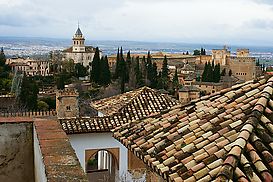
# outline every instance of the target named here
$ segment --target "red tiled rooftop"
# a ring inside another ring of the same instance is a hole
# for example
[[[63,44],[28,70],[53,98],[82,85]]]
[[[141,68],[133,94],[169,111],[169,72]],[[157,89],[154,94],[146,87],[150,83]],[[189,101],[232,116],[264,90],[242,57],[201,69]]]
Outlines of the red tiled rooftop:
[[[97,110],[108,111],[103,113],[110,114],[103,117],[82,118],[72,119],[60,119],[60,122],[64,131],[68,134],[78,133],[101,132],[108,132],[112,129],[122,124],[126,123],[146,117],[150,116],[151,114],[158,113],[163,110],[169,109],[173,106],[178,104],[178,101],[147,87],[143,87],[135,91],[132,91],[116,96],[108,98],[95,102],[95,105],[93,105]]]
[[[273,102],[272,98],[273,86],[273,77],[271,78],[258,81],[252,81],[223,90],[210,96],[206,96],[187,105],[174,107],[161,113],[143,120],[127,123],[113,129],[114,136],[152,169],[168,181],[182,182],[224,181],[273,181]]]

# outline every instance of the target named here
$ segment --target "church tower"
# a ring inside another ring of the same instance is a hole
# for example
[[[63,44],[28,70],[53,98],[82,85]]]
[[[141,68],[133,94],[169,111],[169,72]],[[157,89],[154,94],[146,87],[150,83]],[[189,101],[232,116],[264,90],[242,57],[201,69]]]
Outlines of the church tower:
[[[73,52],[85,52],[85,47],[84,43],[85,39],[79,27],[79,24],[76,32],[75,35],[74,34],[72,41],[73,39]]]

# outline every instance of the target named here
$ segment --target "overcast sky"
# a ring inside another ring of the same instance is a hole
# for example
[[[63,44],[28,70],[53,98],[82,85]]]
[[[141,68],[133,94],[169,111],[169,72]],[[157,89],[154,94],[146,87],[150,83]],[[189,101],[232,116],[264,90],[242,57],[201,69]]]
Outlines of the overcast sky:
[[[37,37],[71,38],[77,27],[78,19],[83,33],[88,40],[126,40],[149,41],[162,41],[173,42],[230,44],[273,45],[273,0],[72,0],[0,0],[0,36],[17,36],[22,37],[26,36]]]

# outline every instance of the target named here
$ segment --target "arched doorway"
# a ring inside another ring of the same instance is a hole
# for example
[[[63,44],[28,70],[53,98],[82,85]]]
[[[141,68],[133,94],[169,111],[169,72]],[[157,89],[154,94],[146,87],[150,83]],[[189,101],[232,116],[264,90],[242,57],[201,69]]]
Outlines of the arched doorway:
[[[118,177],[118,169],[117,160],[113,154],[107,150],[99,150],[95,153],[87,160],[86,165],[86,171],[88,175],[89,181],[108,182],[115,182],[117,177]]]

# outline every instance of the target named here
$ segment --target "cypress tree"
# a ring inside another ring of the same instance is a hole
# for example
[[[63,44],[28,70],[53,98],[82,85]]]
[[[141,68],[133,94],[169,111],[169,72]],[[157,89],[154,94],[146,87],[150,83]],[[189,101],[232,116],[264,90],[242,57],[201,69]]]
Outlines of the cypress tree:
[[[162,76],[161,76],[162,78],[163,88],[167,90],[168,88],[169,77],[168,74],[168,64],[166,54],[164,57],[162,68]]]
[[[207,82],[208,81],[207,76],[208,78],[208,64],[206,61],[204,69],[202,76],[202,82]]]
[[[162,72],[160,71],[158,75],[158,82],[157,89],[163,89],[164,88],[162,76]]]
[[[221,77],[220,70],[220,64],[218,63],[215,67],[213,71],[213,80],[215,83],[219,83]]]
[[[130,81],[129,80],[130,75],[129,74],[132,62],[131,64],[132,60],[131,59],[130,51],[127,52],[126,63],[126,77],[125,81],[126,83]]]
[[[155,62],[154,62],[152,66],[152,72],[151,76],[152,74],[151,83],[151,88],[156,88],[158,83],[157,72],[157,66]]]
[[[125,92],[125,88],[126,74],[126,64],[124,59],[123,57],[123,53],[122,48],[121,46],[120,57],[120,70],[119,74],[120,80],[121,86],[120,84],[121,88],[120,86],[121,93],[124,93]]]
[[[136,60],[135,68],[136,80],[136,85],[137,87],[141,87],[143,84],[143,80],[142,73],[140,69],[140,65],[139,58],[137,55]]]
[[[213,71],[211,63],[209,61],[208,65],[207,74],[207,82],[213,82]]]
[[[147,78],[150,82],[151,85],[154,80],[154,70],[151,57],[150,52],[149,50],[147,58]]]
[[[0,65],[1,67],[5,65],[6,60],[6,56],[5,56],[3,47],[1,47],[0,56]]]
[[[177,69],[176,67],[175,74],[172,81],[173,83],[173,87],[174,89],[178,88],[179,84],[178,76]]]
[[[233,75],[232,74],[232,71],[230,69],[229,71],[229,76]]]
[[[32,110],[37,108],[37,102],[39,89],[35,81],[36,80],[30,79],[32,78],[26,77],[25,74],[22,80],[21,91],[19,95],[19,99],[20,105],[25,106],[29,109]]]
[[[114,78],[117,79],[119,75],[120,63],[120,56],[119,47],[118,49],[116,59],[116,65],[115,69]]]
[[[101,69],[100,84],[103,85],[108,85],[111,81],[111,73],[109,67],[108,59],[106,55],[105,57],[102,57],[101,60]]]
[[[99,49],[100,48],[96,47],[95,54],[93,60],[91,64],[91,70],[90,77],[91,81],[92,81],[98,84],[100,83],[100,75],[101,77],[100,72],[101,71],[100,64],[100,54]]]
[[[226,68],[224,68],[221,73],[221,76],[225,76],[226,74]]]

